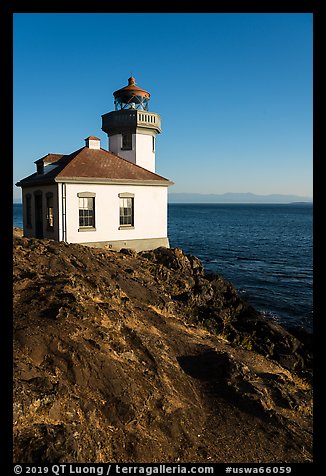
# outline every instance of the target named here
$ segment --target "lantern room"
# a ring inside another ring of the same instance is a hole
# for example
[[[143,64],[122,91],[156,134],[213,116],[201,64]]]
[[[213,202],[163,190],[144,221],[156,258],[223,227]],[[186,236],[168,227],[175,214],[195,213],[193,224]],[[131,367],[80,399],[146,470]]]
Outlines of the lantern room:
[[[130,77],[128,80],[128,85],[118,90],[113,93],[114,97],[115,110],[128,109],[134,109],[148,111],[148,104],[150,96],[150,93],[138,87],[134,77]]]

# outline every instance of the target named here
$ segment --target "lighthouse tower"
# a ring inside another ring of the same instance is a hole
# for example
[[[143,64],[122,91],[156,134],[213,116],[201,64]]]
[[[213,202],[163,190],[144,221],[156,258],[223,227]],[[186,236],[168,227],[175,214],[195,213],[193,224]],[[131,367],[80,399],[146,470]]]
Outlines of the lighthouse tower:
[[[157,134],[161,132],[161,125],[160,116],[153,112],[148,112],[148,105],[151,94],[147,91],[138,87],[134,77],[128,78],[128,85],[118,90],[113,93],[114,97],[115,110],[106,114],[102,115],[102,130],[108,134],[109,142],[109,151],[114,153],[131,162],[155,173],[155,144]]]

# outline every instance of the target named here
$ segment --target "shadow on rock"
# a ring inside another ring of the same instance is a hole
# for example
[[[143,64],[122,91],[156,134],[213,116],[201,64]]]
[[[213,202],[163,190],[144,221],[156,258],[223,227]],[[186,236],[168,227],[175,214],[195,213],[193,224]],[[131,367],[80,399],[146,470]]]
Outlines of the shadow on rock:
[[[241,367],[225,352],[218,352],[211,349],[205,349],[195,355],[186,355],[177,357],[178,363],[185,373],[191,377],[199,381],[210,405],[216,407],[218,401],[222,399],[224,403],[235,405],[238,409],[247,413],[263,419],[270,418],[266,413],[261,403],[255,387],[247,380]]]

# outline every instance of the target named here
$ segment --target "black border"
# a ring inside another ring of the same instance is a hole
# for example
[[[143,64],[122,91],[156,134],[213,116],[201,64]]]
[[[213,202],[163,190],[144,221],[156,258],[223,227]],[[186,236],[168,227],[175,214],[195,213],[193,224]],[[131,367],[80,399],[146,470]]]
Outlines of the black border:
[[[313,229],[314,237],[314,353],[315,357],[314,374],[315,405],[314,456],[314,464],[291,465],[294,470],[291,474],[297,474],[301,467],[303,474],[319,474],[322,461],[322,445],[321,408],[322,404],[320,392],[322,384],[324,355],[319,353],[321,348],[318,341],[323,335],[322,297],[323,293],[320,260],[321,249],[322,223],[319,219],[323,212],[318,186],[323,178],[320,172],[322,157],[320,151],[319,119],[323,108],[321,102],[323,89],[322,72],[322,42],[321,38],[325,25],[321,7],[322,0],[262,0],[258,1],[230,0],[207,2],[206,6],[201,3],[199,12],[197,9],[186,11],[182,8],[176,9],[175,3],[170,7],[166,2],[162,3],[153,2],[132,4],[131,8],[126,4],[95,0],[87,4],[59,0],[43,2],[30,0],[1,1],[0,22],[1,46],[2,50],[1,61],[1,105],[1,138],[5,147],[1,158],[2,176],[4,184],[3,190],[7,206],[4,214],[5,222],[0,235],[3,264],[2,273],[3,278],[1,287],[3,299],[1,309],[2,322],[1,343],[2,393],[6,398],[6,404],[1,407],[1,474],[13,474],[12,453],[12,376],[13,372],[12,359],[13,355],[12,342],[12,307],[12,275],[13,271],[12,260],[12,202],[13,180],[12,165],[13,149],[12,142],[13,132],[13,14],[19,13],[200,13],[312,13],[314,29],[314,131],[313,135],[314,145],[314,203],[313,207],[314,225]],[[243,463],[243,466],[266,466]]]

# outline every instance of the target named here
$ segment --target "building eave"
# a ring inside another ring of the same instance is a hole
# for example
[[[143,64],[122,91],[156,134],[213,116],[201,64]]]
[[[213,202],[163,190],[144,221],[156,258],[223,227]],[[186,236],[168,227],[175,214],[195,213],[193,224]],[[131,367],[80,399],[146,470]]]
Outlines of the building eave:
[[[15,185],[19,187],[31,187],[47,185],[53,185],[55,184],[55,180],[52,178],[42,179],[44,178],[41,178],[37,179],[32,179],[25,182],[26,181],[22,180],[16,183]]]
[[[117,179],[103,178],[91,177],[87,178],[87,177],[83,178],[79,177],[61,177],[55,177],[55,182],[62,183],[71,183],[92,184],[115,185],[133,185],[146,186],[144,185],[153,186],[163,186],[168,187],[175,184],[174,182],[167,180],[150,180],[128,179]]]

